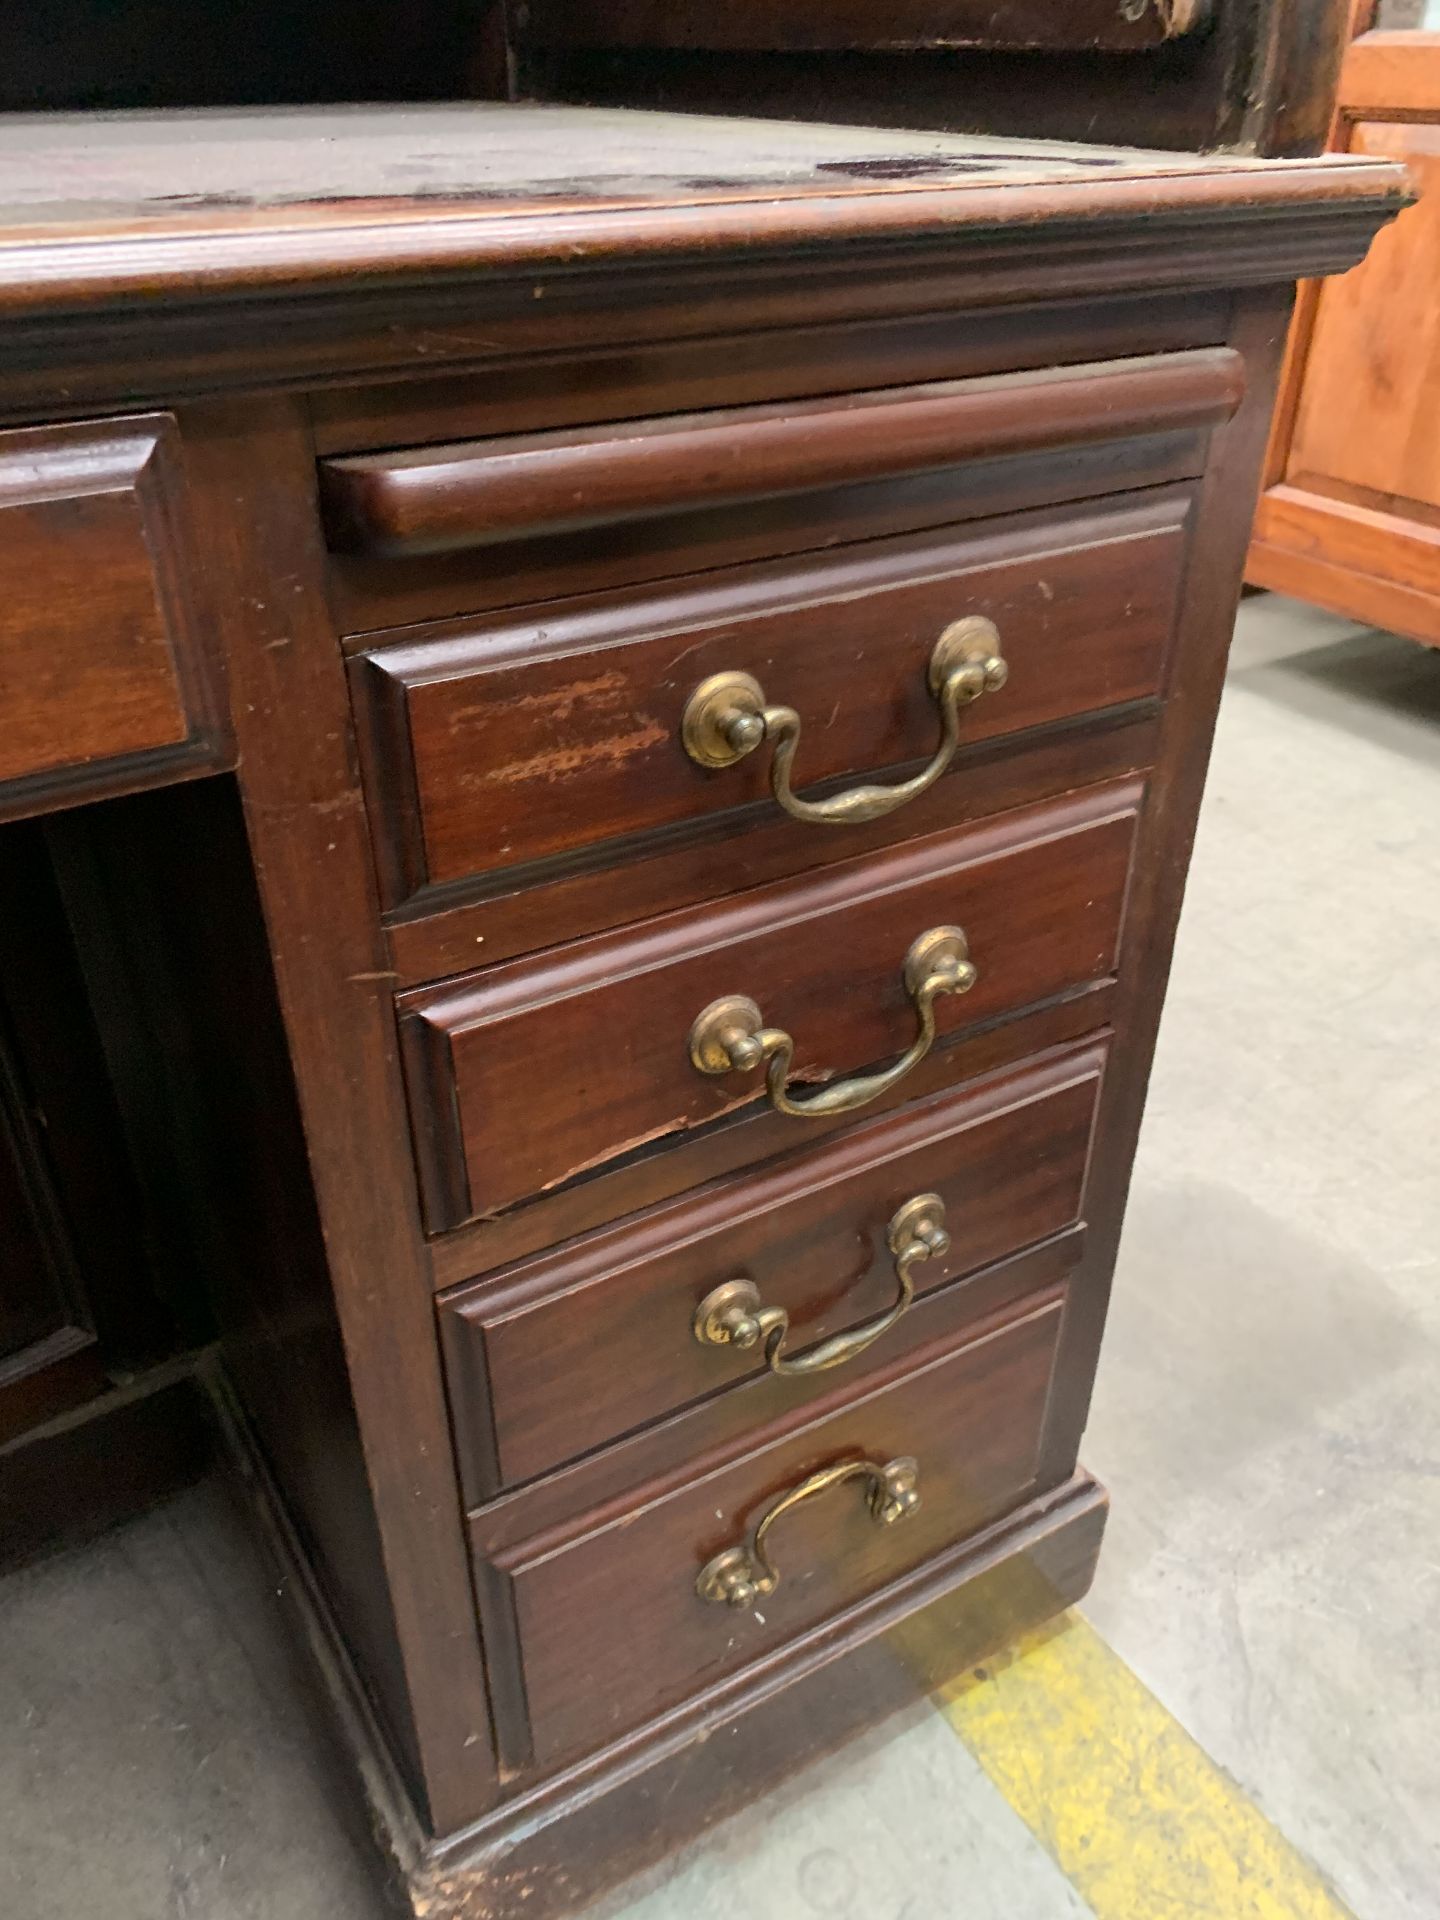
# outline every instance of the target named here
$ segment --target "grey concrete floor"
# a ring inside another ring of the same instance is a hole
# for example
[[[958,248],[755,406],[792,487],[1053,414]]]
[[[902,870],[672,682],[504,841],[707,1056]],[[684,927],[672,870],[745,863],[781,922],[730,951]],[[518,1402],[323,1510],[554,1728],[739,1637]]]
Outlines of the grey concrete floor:
[[[1117,1651],[1363,1920],[1432,1920],[1440,1911],[1440,987],[1440,656],[1275,598],[1243,607],[1137,1172],[1086,1458],[1116,1497],[1101,1573],[1085,1612]],[[206,1485],[93,1545],[0,1580],[0,1916],[21,1920],[381,1920],[362,1828],[322,1762],[259,1560],[221,1488]],[[804,1920],[808,1918],[1059,1920],[1089,1912],[938,1715],[925,1706],[797,1780],[777,1804],[717,1832],[604,1906],[604,1920]]]

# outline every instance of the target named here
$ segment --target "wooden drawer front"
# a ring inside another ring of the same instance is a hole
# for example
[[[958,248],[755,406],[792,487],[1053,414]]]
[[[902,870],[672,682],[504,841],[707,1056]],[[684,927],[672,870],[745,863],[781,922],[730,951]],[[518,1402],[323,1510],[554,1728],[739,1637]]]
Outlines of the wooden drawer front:
[[[735,1396],[737,1429],[783,1411],[842,1378],[837,1371],[774,1377],[760,1348],[700,1344],[692,1332],[695,1309],[714,1290],[741,1277],[754,1283],[763,1302],[789,1313],[784,1355],[805,1354],[817,1341],[876,1319],[896,1301],[898,1282],[886,1227],[908,1200],[933,1192],[943,1204],[950,1249],[911,1268],[917,1297],[1077,1223],[1105,1049],[1091,1046],[859,1127],[768,1172],[729,1180],[637,1227],[596,1234],[561,1255],[537,1258],[483,1286],[456,1289],[439,1303],[467,1505],[476,1505],[499,1486],[526,1480],[734,1383],[749,1380],[765,1390]],[[848,1378],[894,1356],[894,1332],[845,1365]]]
[[[0,434],[0,574],[6,606],[0,645],[0,781],[13,784],[0,798],[6,811],[143,783],[184,763],[212,758],[217,728],[207,683],[207,664],[192,601],[175,427],[165,415]]]
[[[359,634],[645,580],[659,580],[749,561],[1193,478],[1204,469],[1210,432],[1234,411],[1244,387],[1243,361],[1228,347],[1207,348],[678,414],[434,446],[325,457],[319,471],[336,620],[343,633]]]
[[[768,701],[794,707],[802,718],[795,779],[803,794],[927,762],[941,734],[927,667],[941,630],[966,615],[994,621],[1010,674],[1006,685],[963,709],[960,747],[1155,695],[1177,606],[1191,493],[1177,488],[1135,502],[1047,511],[1003,524],[872,544],[838,557],[766,566],[664,596],[619,595],[362,654],[352,661],[353,687],[384,892],[393,907],[431,888],[523,887],[554,871],[633,855],[682,826],[753,819],[756,806],[779,813],[768,786],[773,750],[768,743],[728,768],[704,767],[685,752],[681,723],[691,693],[712,674],[739,670],[759,680]],[[795,824],[796,865],[816,839],[835,839],[833,825]]]
[[[485,545],[508,533],[567,530],[744,498],[794,493],[843,481],[943,467],[954,460],[1111,438],[1124,432],[1213,424],[1233,411],[1243,393],[1243,367],[1235,351],[1221,346],[1166,356],[944,382],[823,399],[651,419],[489,441],[327,458],[320,462],[320,490],[329,542],[336,551],[365,551],[396,557]]]
[[[941,1351],[756,1454],[669,1486],[645,1490],[591,1531],[559,1539],[550,1532],[480,1568],[482,1591],[498,1579],[513,1607],[529,1743],[539,1764],[607,1741],[779,1646],[963,1539],[1023,1500],[1034,1483],[1062,1315],[1062,1302],[1053,1297],[987,1335]],[[714,1555],[749,1540],[768,1505],[817,1471],[852,1458],[883,1464],[906,1456],[918,1462],[919,1509],[893,1526],[876,1524],[859,1483],[838,1484],[782,1516],[770,1542],[782,1577],[776,1590],[744,1611],[701,1599],[695,1580]]]
[[[936,1002],[938,1038],[1082,987],[1113,972],[1140,787],[1128,782],[939,835],[805,879],[755,889],[723,904],[691,910],[402,998],[402,1028],[420,1160],[432,1226],[498,1210],[643,1151],[654,1154],[764,1098],[764,1072],[706,1075],[690,1059],[690,1029],[703,1010],[722,996],[749,995],[768,1022],[796,1037],[794,1076],[811,1082],[846,1075],[903,1053],[916,1037],[917,1016],[902,973],[911,943],[930,928],[963,927],[979,977],[971,992]],[[774,1114],[780,1138],[757,1129],[756,1153],[805,1144],[806,1119]]]

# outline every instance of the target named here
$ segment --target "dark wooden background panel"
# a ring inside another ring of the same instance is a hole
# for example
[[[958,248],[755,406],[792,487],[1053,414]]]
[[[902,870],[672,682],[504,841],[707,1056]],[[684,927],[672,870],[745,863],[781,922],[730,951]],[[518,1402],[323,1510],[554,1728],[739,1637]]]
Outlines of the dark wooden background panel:
[[[221,0],[127,0],[119,7],[102,0],[45,0],[0,8],[0,111],[18,111],[258,105],[313,101],[444,99],[467,93],[487,75],[476,66],[481,22],[493,0],[409,0],[402,11],[385,0],[326,0],[298,7],[285,0],[251,0],[240,10]]]
[[[5,1258],[0,1274],[0,1346],[9,1383],[0,1396],[9,1430],[15,1433],[104,1390],[114,1376],[131,1376],[164,1360],[179,1345],[204,1336],[203,1317],[189,1317],[167,1286],[169,1274],[126,1125],[124,1102],[106,1050],[103,1015],[89,989],[86,929],[71,908],[54,820],[13,823],[0,829],[0,1104],[3,1108]],[[82,817],[72,811],[62,816],[65,827]]]
[[[815,27],[804,52],[774,36],[741,52],[722,26],[712,31],[718,47],[665,32],[655,0],[637,0],[634,32],[609,27],[612,11],[625,21],[625,0],[543,0],[535,8],[536,31],[515,22],[522,88],[543,97],[677,109],[810,118],[919,129],[960,126],[1003,137],[1096,138],[1146,147],[1209,150],[1233,145],[1276,156],[1316,155],[1325,144],[1351,0],[1215,0],[1203,10],[1175,9],[1174,18],[1197,18],[1199,30],[1164,38],[1154,31],[1159,7],[1144,10],[1127,50],[1108,44],[1055,46],[1002,24],[987,44],[897,51],[887,47],[886,6],[869,7],[867,23],[840,45],[813,50],[825,28]],[[1071,34],[1075,8],[1047,6],[1055,34]],[[790,18],[826,13],[817,0],[791,0]],[[582,6],[586,31],[566,34],[567,8]],[[693,0],[679,19],[688,26],[699,13],[704,0]],[[729,17],[725,8],[704,8],[707,22]],[[1023,8],[1032,23],[1039,6]]]
[[[816,51],[889,48],[927,50],[945,46],[1038,49],[1069,53],[1099,50],[1133,52],[1207,26],[1216,0],[1142,0],[1140,5],[1125,9],[1111,0],[919,0],[731,0],[722,8],[700,0],[531,0],[521,30],[536,45]]]

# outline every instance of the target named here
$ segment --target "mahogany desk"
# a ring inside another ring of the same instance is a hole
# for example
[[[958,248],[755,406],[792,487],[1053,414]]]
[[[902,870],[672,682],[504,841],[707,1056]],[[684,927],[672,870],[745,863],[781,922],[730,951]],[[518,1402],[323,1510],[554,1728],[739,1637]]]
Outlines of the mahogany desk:
[[[418,1913],[556,1915],[1084,1593],[1101,1539],[1106,1496],[1076,1463],[1294,278],[1348,268],[1404,198],[1399,171],[1378,161],[1277,163],[551,108],[479,108],[0,124],[0,562],[5,580],[0,798],[12,817],[80,806],[125,822],[113,850],[167,959],[190,1085],[213,1097],[216,1296],[229,1415]]]

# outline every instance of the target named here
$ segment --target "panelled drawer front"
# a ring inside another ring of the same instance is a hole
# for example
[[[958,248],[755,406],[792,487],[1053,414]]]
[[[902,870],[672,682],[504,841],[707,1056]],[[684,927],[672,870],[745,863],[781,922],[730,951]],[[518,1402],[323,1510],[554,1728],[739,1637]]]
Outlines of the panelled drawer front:
[[[934,755],[941,725],[927,666],[939,634],[957,619],[980,614],[995,623],[1010,675],[1004,687],[962,708],[959,747],[1155,695],[1177,604],[1192,494],[1179,489],[1105,507],[1059,509],[994,526],[873,544],[839,557],[758,568],[662,597],[617,596],[376,650],[353,659],[351,669],[374,830],[387,899],[397,905],[428,888],[474,884],[532,885],[556,864],[634,856],[646,839],[769,805],[770,742],[727,768],[704,767],[686,753],[681,734],[687,700],[713,674],[740,671],[759,681],[768,701],[795,708],[802,724],[794,778],[800,790],[851,785]],[[836,831],[811,824],[796,827],[797,866],[807,845]]]
[[[940,1353],[763,1451],[635,1504],[579,1538],[543,1537],[481,1566],[482,1584],[509,1589],[530,1741],[539,1764],[606,1742],[879,1589],[1021,1503],[1034,1483],[1062,1315],[1062,1302],[1052,1297],[987,1335]],[[877,1524],[858,1481],[838,1484],[784,1514],[770,1542],[781,1577],[777,1588],[744,1612],[700,1598],[695,1581],[712,1556],[749,1541],[768,1506],[813,1473],[847,1460],[883,1464],[908,1457],[918,1463],[919,1508],[892,1526]]]
[[[218,730],[204,645],[193,600],[192,560],[174,422],[166,415],[0,433],[0,551],[5,602],[5,633],[0,678],[0,805],[9,811],[33,794],[38,805],[69,796],[77,799],[212,755]]]
[[[735,1428],[749,1427],[892,1356],[898,1326],[840,1370],[773,1378],[761,1347],[702,1344],[693,1331],[695,1309],[716,1289],[741,1277],[754,1284],[762,1301],[789,1314],[784,1356],[814,1354],[815,1343],[883,1315],[897,1300],[896,1263],[887,1242],[887,1225],[907,1203],[931,1193],[940,1199],[950,1246],[912,1266],[917,1298],[1078,1222],[1105,1048],[1093,1044],[861,1127],[768,1171],[732,1180],[647,1222],[592,1236],[561,1254],[540,1257],[482,1286],[454,1290],[440,1302],[441,1324],[467,1504],[476,1505],[500,1485],[526,1480],[734,1383],[750,1380],[755,1387],[735,1398]]]
[[[903,846],[881,856],[843,864],[811,879],[756,889],[724,904],[673,914],[626,933],[578,943],[543,959],[513,963],[401,1000],[402,1025],[419,1155],[431,1224],[438,1228],[495,1211],[643,1151],[655,1154],[766,1096],[763,1072],[701,1073],[690,1058],[690,1030],[702,1010],[722,996],[749,995],[770,1025],[796,1037],[795,1080],[812,1084],[901,1056],[917,1036],[917,1013],[903,974],[907,950],[925,931],[952,924],[964,929],[978,976],[972,990],[936,1002],[937,1039],[1107,978],[1115,966],[1140,786],[1129,782]],[[783,1146],[803,1146],[808,1119],[775,1116]],[[775,1151],[775,1132],[757,1128],[756,1153]]]

